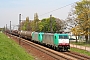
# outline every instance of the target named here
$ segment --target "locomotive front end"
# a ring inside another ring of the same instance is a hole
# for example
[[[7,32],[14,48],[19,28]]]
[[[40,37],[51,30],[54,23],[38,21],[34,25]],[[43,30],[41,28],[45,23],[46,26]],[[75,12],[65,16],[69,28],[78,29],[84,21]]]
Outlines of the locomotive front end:
[[[58,45],[60,49],[66,50],[70,49],[70,45],[69,38],[68,34],[60,34],[59,37],[58,42],[60,43]]]

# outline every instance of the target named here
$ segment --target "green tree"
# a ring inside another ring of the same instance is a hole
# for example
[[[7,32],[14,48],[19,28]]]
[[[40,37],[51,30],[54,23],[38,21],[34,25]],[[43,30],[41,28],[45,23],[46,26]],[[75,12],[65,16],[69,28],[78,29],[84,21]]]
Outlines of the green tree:
[[[43,31],[46,32],[51,32],[51,28],[52,28],[54,32],[54,30],[55,18],[53,16],[52,18],[52,23],[50,20],[50,18],[42,19],[42,22],[41,20],[43,27]],[[51,24],[52,26],[49,25]]]
[[[34,15],[34,21],[35,31],[38,31],[39,27],[38,26],[39,19],[38,18],[38,14],[36,12]]]
[[[86,42],[87,44],[88,40],[88,34],[90,33],[89,28],[90,30],[90,1],[88,0],[82,0],[81,2],[77,2],[75,8],[75,14],[77,15],[78,21],[77,19],[78,22],[78,26],[79,24],[81,31],[82,29],[84,36],[85,34]]]
[[[31,23],[32,32],[33,31],[35,31],[35,24],[33,20]]]
[[[82,32],[82,30],[81,30],[79,25],[76,26],[71,29],[72,33],[76,36],[76,44],[78,41],[77,40],[77,36],[80,36]]]
[[[64,25],[63,21],[61,21],[61,20],[54,17],[51,18],[52,21],[50,21],[50,18],[46,18],[41,20],[39,23],[39,30],[45,32],[51,32],[51,27],[53,31],[52,32],[60,31]],[[51,25],[53,26],[50,26]]]
[[[30,26],[29,17],[26,17],[26,21],[24,21],[21,23],[22,27],[22,30],[29,31],[30,31],[31,27]]]
[[[44,28],[44,26],[42,22],[40,20],[38,23],[39,27],[39,31],[42,32]]]

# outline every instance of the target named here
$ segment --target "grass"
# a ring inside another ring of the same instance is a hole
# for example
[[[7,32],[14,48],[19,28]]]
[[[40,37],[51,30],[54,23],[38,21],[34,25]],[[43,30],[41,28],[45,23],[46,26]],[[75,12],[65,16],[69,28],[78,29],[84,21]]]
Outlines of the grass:
[[[86,44],[85,42],[77,42],[77,43],[72,41],[69,43],[77,45],[87,46],[90,47],[90,44]]]
[[[22,48],[12,40],[2,33],[0,33],[0,60],[33,60],[35,59],[26,52],[24,52],[26,51]]]
[[[70,52],[71,51],[83,54],[89,56],[90,56],[90,53],[88,51],[79,49],[77,48],[70,48]],[[77,42],[77,43],[74,41],[70,41],[71,44],[79,45],[83,46],[87,46],[90,47],[90,44],[86,44],[85,42]]]
[[[70,48],[70,51],[76,52],[82,54],[89,56],[90,56],[90,53],[87,51],[75,48]]]

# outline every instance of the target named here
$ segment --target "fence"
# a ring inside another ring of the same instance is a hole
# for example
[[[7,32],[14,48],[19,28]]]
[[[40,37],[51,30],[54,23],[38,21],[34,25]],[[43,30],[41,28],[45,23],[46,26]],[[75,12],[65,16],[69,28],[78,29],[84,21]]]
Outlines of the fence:
[[[70,44],[70,46],[75,48],[82,49],[88,51],[90,51],[90,47],[78,45],[72,44]]]

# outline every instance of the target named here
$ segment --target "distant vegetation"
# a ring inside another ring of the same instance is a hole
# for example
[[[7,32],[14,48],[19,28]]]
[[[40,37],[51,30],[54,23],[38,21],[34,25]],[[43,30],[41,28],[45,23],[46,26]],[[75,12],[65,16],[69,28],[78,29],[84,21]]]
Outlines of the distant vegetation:
[[[29,31],[36,31],[41,32],[39,31],[44,32],[58,32],[66,30],[64,29],[69,29],[73,34],[74,35],[76,36],[76,42],[79,42],[77,40],[77,36],[81,37],[84,36],[85,36],[85,39],[86,43],[90,43],[90,38],[87,37],[90,37],[90,1],[88,0],[82,0],[78,2],[77,2],[72,6],[72,10],[71,11],[68,15],[67,19],[66,20],[62,20],[54,17],[51,17],[45,18],[41,20],[39,20],[38,15],[36,12],[34,15],[34,20],[30,21],[32,20],[29,20],[29,17],[26,17],[26,20],[21,23],[21,27],[19,27],[19,29]]]
[[[33,57],[26,53],[24,49],[23,49],[12,40],[6,36],[2,33],[0,33],[0,60],[34,60]]]
[[[60,19],[54,17],[46,18],[45,18],[41,20],[38,19],[38,14],[36,13],[35,12],[34,19],[33,21],[29,21],[29,17],[26,17],[26,20],[21,23],[21,27],[20,28],[21,30],[32,31],[45,32],[54,32],[59,31],[64,29],[62,28],[66,25],[65,24],[64,20],[60,20]]]
[[[90,0],[82,0],[80,1],[75,3],[72,7],[72,9],[68,16],[67,20],[67,24],[71,27],[71,30],[74,36],[75,34],[76,38],[76,44],[78,41],[77,40],[77,36],[81,37],[84,36],[85,36],[85,39],[86,43],[90,43],[90,37],[89,39],[90,35]]]
[[[90,38],[88,38],[90,35],[90,0],[82,0],[81,2],[77,2],[74,8],[72,13],[74,13],[70,16],[75,16],[75,17],[74,21],[78,24],[74,25],[76,26],[71,29],[71,30],[75,36],[85,36],[86,42],[86,43],[90,42]],[[77,43],[77,40],[76,41]]]
[[[5,28],[0,28],[0,31],[3,31],[4,29]]]

